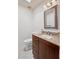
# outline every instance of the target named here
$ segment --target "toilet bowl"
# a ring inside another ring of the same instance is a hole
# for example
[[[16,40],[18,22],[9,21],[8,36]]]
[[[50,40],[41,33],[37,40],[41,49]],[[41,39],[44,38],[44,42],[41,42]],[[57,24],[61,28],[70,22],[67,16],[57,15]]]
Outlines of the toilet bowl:
[[[24,51],[26,52],[32,49],[32,39],[28,39],[24,40]]]

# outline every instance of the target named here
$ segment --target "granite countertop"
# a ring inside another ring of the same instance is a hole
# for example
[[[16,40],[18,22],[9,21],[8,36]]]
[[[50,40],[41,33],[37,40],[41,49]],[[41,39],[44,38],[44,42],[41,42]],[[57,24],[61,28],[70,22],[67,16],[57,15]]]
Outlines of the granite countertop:
[[[33,33],[33,35],[37,36],[38,37],[43,39],[49,42],[55,44],[55,45],[60,46],[60,37],[59,34],[53,35],[50,36],[51,38],[48,39],[48,38],[45,37],[41,35],[45,35],[45,34],[40,34],[40,33]],[[49,35],[48,36],[49,36]]]

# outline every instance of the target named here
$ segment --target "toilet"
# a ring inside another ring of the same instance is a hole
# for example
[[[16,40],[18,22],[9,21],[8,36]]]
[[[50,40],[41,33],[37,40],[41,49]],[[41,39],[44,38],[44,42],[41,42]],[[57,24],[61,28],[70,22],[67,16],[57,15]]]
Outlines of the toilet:
[[[25,39],[24,42],[24,51],[26,52],[30,50],[32,50],[32,39],[31,38],[29,39]]]

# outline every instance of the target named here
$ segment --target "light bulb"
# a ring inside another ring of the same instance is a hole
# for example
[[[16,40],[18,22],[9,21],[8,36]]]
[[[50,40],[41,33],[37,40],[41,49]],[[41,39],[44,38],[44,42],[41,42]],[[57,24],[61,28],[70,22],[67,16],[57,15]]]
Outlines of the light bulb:
[[[31,3],[32,0],[24,0],[26,1],[30,3]]]
[[[50,1],[53,3],[55,0]]]
[[[51,4],[49,3],[47,3],[47,6],[51,6]]]
[[[46,5],[42,6],[45,8],[43,9],[47,9],[47,6]]]

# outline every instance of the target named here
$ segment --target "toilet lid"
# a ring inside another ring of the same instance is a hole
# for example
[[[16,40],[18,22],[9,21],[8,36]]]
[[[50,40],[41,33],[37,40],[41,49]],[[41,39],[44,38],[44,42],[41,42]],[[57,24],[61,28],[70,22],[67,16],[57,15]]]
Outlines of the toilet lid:
[[[32,39],[28,39],[24,40],[25,43],[28,42],[32,41]]]

